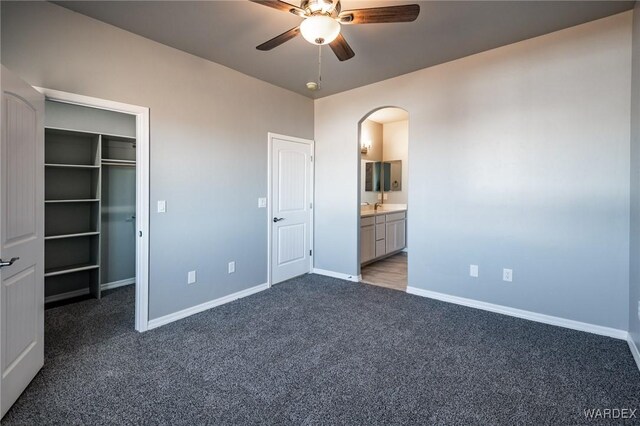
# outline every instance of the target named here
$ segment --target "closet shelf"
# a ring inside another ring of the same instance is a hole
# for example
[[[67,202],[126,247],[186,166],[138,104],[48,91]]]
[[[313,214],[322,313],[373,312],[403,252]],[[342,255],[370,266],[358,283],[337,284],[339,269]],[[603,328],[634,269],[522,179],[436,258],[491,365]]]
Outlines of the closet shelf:
[[[99,268],[99,264],[75,264],[77,265],[72,265],[61,267],[46,269],[44,275],[45,277],[61,275],[66,274],[87,270],[95,269]]]
[[[96,169],[100,167],[99,165],[90,165],[68,164],[57,164],[47,163],[46,162],[45,167],[54,168],[61,168],[82,169]]]
[[[45,203],[76,203],[93,202],[97,202],[100,200],[98,199],[65,199],[61,200],[45,200]]]
[[[129,142],[135,142],[136,138],[131,136],[114,134],[84,130],[75,129],[59,127],[51,126],[45,126],[45,130],[47,130],[59,133],[71,133],[87,135],[93,135],[97,136],[100,135],[104,137],[119,139]]]
[[[45,236],[44,240],[50,240],[61,239],[72,238],[90,236],[98,235],[101,234],[97,231],[93,232],[76,233],[70,234],[63,234],[57,235]]]
[[[136,164],[136,161],[134,160],[114,159],[110,159],[104,158],[100,161],[102,161],[102,163],[113,163],[132,164]]]

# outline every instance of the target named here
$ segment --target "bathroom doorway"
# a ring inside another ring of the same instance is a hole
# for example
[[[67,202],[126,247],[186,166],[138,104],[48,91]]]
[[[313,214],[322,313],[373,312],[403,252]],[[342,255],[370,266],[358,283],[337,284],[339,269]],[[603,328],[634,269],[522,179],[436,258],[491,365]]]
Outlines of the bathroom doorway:
[[[359,261],[361,282],[368,285],[374,285],[402,291],[406,291],[408,280],[408,249],[406,233],[408,216],[408,140],[409,114],[405,109],[394,107],[384,107],[375,110],[362,119],[359,126],[359,144],[360,148],[359,165]]]

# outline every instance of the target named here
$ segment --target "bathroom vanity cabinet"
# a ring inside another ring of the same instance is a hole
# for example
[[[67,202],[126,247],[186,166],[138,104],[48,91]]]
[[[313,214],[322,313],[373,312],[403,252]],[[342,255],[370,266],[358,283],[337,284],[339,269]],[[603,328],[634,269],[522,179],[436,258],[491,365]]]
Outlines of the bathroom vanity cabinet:
[[[390,212],[386,211],[369,212],[361,214],[360,250],[361,264],[369,263],[398,252],[402,250],[406,247],[406,225],[407,215],[406,210],[402,211],[394,211]]]

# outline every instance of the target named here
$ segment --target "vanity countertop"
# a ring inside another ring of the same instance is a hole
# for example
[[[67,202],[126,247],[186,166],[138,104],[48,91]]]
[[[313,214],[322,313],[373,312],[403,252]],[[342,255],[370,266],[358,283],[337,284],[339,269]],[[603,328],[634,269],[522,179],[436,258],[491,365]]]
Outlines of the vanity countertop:
[[[407,206],[398,206],[396,205],[387,207],[383,205],[375,211],[373,208],[361,209],[361,217],[367,217],[374,216],[391,213],[402,212],[407,211]]]

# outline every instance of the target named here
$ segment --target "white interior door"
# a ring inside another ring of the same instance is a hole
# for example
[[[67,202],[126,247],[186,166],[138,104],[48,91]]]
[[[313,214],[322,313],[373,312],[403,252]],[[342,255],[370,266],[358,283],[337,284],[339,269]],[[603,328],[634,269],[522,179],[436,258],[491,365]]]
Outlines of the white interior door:
[[[0,270],[0,357],[0,408],[2,417],[24,390],[43,365],[44,361],[44,213],[44,133],[43,128],[44,96],[2,67],[1,74],[2,97],[0,109],[1,121],[0,170],[0,258],[4,261]]]
[[[273,136],[271,146],[271,227],[271,280],[273,284],[310,272],[311,267],[312,185],[312,142],[278,136]]]

